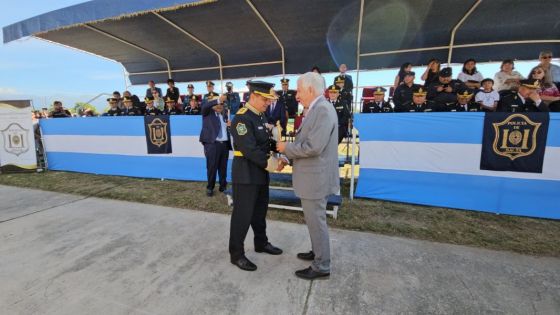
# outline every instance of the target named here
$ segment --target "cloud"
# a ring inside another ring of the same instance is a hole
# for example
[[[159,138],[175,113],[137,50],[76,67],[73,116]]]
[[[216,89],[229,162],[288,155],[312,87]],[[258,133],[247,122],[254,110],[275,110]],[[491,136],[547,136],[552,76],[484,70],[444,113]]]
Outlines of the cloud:
[[[120,74],[116,73],[100,73],[96,74],[92,74],[87,77],[91,80],[102,81],[107,81],[124,80],[123,74],[121,72]]]
[[[16,88],[8,87],[0,87],[0,95],[4,96],[9,95],[17,95],[21,94]]]

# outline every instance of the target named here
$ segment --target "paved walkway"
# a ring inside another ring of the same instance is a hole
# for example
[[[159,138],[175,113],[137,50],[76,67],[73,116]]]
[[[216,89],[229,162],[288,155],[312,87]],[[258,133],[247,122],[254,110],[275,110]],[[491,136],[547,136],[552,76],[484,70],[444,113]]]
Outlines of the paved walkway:
[[[269,221],[269,238],[286,252],[280,257],[254,253],[251,243],[247,243],[248,255],[260,268],[255,272],[244,272],[229,264],[227,250],[229,217],[224,215],[16,188],[0,186],[0,308],[2,314],[327,314],[560,314],[560,259],[532,257],[508,253],[340,230],[332,230],[333,273],[329,280],[305,281],[293,276],[294,270],[306,267],[306,263],[295,258],[296,253],[310,248],[305,225]]]

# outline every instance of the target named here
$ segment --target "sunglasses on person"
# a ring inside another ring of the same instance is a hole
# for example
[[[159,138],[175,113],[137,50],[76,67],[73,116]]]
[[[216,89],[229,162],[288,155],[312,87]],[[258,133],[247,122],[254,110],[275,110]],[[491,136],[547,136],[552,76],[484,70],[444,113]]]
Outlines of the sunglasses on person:
[[[553,57],[550,55],[548,56],[542,56],[541,59],[550,59]]]

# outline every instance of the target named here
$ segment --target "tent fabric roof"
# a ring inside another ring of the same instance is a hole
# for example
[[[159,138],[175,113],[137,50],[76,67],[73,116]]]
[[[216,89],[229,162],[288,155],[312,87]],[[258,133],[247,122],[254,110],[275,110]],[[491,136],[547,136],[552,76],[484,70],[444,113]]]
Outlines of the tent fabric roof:
[[[351,70],[357,68],[357,46],[361,0],[312,0],[308,1],[240,0],[188,1],[160,0],[156,2],[145,0],[95,0],[34,17],[3,28],[5,43],[27,36],[35,36],[102,56],[123,63],[133,84],[142,84],[150,80],[161,82],[168,78],[168,65],[175,81],[215,80],[220,78],[220,54],[223,67],[223,77],[230,79],[283,74],[282,51],[283,47],[285,73],[303,73],[316,64],[323,72],[336,71],[339,63],[346,63]],[[545,40],[549,42],[453,48],[452,62],[462,62],[471,57],[479,61],[493,61],[507,58],[522,59],[535,59],[543,48],[558,52],[560,45],[560,24],[556,22],[560,13],[560,0],[540,0],[538,6],[531,0],[398,0],[390,1],[364,0],[360,53],[360,69],[372,69],[396,67],[407,61],[417,64],[425,64],[432,56],[446,62],[452,30],[472,7],[476,7],[460,26],[455,35],[454,45],[463,45],[510,41]],[[397,52],[393,51],[433,47],[425,51]]]

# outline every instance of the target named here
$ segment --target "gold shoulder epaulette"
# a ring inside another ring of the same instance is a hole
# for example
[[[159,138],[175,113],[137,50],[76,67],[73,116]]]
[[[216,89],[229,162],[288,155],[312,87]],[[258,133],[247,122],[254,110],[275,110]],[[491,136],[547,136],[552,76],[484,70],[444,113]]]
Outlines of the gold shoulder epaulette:
[[[244,114],[246,113],[248,109],[244,107],[244,108],[239,109],[236,114]]]

